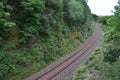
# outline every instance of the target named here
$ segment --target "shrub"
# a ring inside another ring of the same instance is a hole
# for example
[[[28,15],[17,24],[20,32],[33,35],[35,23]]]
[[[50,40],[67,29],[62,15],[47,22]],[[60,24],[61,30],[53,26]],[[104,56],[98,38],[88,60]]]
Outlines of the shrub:
[[[39,32],[37,31],[42,31],[43,26],[41,26],[41,22],[40,21],[42,17],[44,6],[44,2],[41,0],[30,0],[24,1],[24,0],[18,5],[21,6],[21,9],[19,13],[19,16],[16,16],[16,22],[19,28],[20,34],[20,43],[27,43],[29,41],[30,37],[31,37],[36,34]]]
[[[120,80],[120,67],[119,69],[120,65],[120,58],[118,58],[116,62],[112,64],[108,63],[105,63],[101,64],[101,77],[102,79],[100,80]]]
[[[0,44],[1,46],[2,42],[10,36],[12,32],[11,32],[13,28],[16,24],[12,21],[10,16],[11,16],[10,10],[11,12],[12,8],[10,5],[4,5],[1,1],[0,3]]]

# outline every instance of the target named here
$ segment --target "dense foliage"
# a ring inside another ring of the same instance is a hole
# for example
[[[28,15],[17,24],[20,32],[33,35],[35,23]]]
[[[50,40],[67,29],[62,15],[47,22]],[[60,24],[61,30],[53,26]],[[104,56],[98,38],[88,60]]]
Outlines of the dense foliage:
[[[48,36],[54,33],[54,31],[64,29],[63,27],[65,22],[69,27],[81,27],[81,29],[83,29],[82,24],[83,26],[86,22],[86,21],[90,19],[90,11],[85,1],[81,0],[72,0],[66,1],[58,0],[57,2],[53,0],[48,0],[50,1],[44,0],[22,0],[19,2],[14,2],[9,0],[5,2],[4,1],[4,5],[1,1],[1,15],[3,14],[6,16],[1,16],[1,20],[3,17],[6,21],[6,23],[2,22],[0,22],[4,24],[4,26],[8,26],[9,25],[11,29],[13,29],[19,33],[15,35],[19,36],[19,40],[18,43],[29,43],[30,38],[37,34],[42,35],[44,35],[43,34]],[[2,24],[1,24],[2,30],[1,36],[7,36],[8,35],[3,33],[3,30],[7,29],[3,27]],[[2,40],[4,41],[3,37],[0,38],[1,42]],[[16,25],[17,28],[11,28]],[[10,9],[9,8],[13,10],[11,11],[12,10],[7,10],[7,8]],[[9,20],[12,21],[14,21],[14,24],[13,22],[9,22]],[[10,35],[9,33],[8,37]],[[8,4],[10,5],[7,5]],[[2,9],[3,8],[5,9]]]
[[[1,44],[6,38],[7,40],[9,36],[10,38],[10,36],[12,32],[11,33],[12,29],[13,27],[14,29],[15,23],[11,20],[10,16],[11,16],[10,10],[11,12],[12,8],[10,5],[5,5],[4,7],[4,5],[1,1],[0,3],[0,46],[3,44]]]
[[[91,28],[90,21],[92,17],[88,6],[87,5],[86,0],[34,0],[2,0],[0,3],[0,80],[21,80],[27,76],[28,76],[42,69],[51,62],[68,53],[71,51],[88,37],[89,36],[91,32]]]
[[[102,63],[100,67],[101,73],[101,80],[120,80],[120,67],[119,69],[120,65],[120,58],[118,58],[117,61],[112,64],[108,63],[108,62],[103,64]]]
[[[105,51],[103,52],[104,54],[104,59],[101,65],[100,64],[101,77],[102,79],[100,80],[120,80],[120,63],[119,65],[120,61],[120,56],[119,58],[120,54],[120,3],[118,3],[118,4],[115,8],[116,12],[115,10],[114,15],[102,18],[102,21],[105,25],[103,29],[105,29],[105,35],[106,39],[105,40],[105,44],[106,46],[104,48]]]
[[[85,79],[90,80],[98,80],[96,79],[103,80],[120,80],[120,0],[117,1],[119,1],[117,6],[115,6],[115,10],[114,15],[108,16],[97,16],[93,14],[92,17],[93,15],[94,20],[99,21],[97,22],[102,23],[101,27],[103,30],[104,36],[104,40],[102,44],[88,59],[87,61],[86,59],[86,63],[82,68],[80,64],[80,70],[79,68],[76,74],[76,75],[71,77],[70,80],[79,80],[77,79],[81,80]]]
[[[114,16],[110,16],[110,17],[106,19],[106,21],[108,28],[107,27],[108,32],[107,30],[106,33],[105,32],[107,38],[106,43],[108,43],[109,44],[107,48],[108,48],[107,51],[108,51],[105,55],[106,59],[107,59],[109,55],[110,59],[107,61],[113,61],[120,56],[120,35],[119,37],[120,33],[120,16],[119,18],[120,12],[120,7],[118,7],[116,11]]]

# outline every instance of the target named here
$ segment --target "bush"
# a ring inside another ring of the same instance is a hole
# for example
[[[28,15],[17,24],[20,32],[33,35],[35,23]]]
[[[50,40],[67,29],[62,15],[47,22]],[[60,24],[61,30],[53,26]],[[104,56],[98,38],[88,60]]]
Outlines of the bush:
[[[19,13],[19,16],[16,16],[16,21],[18,28],[19,26],[20,36],[20,43],[27,43],[32,36],[36,34],[40,31],[40,32],[44,30],[42,30],[43,26],[41,26],[41,24],[40,20],[41,20],[44,8],[44,2],[41,0],[34,0],[30,1],[32,0],[28,0],[26,1],[22,1],[21,4],[18,5],[23,7],[22,8]]]
[[[120,80],[120,58],[118,58],[116,62],[112,64],[108,63],[105,63],[101,64],[101,77],[102,79],[100,80]]]
[[[106,52],[104,52],[104,61],[113,62],[115,62],[119,56],[120,55],[119,52],[120,50],[117,50],[112,47],[109,46],[106,50]]]
[[[11,12],[12,8],[10,5],[4,5],[1,1],[0,3],[0,47],[2,43],[2,42],[10,36],[12,32],[11,32],[13,28],[16,24],[12,21],[10,16],[11,16],[10,10]]]

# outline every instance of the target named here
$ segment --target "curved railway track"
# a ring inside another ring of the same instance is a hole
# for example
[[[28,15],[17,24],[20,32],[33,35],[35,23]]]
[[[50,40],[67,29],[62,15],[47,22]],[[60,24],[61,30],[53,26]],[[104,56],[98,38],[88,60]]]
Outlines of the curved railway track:
[[[82,62],[90,53],[94,51],[95,48],[99,45],[102,38],[102,32],[100,28],[99,26],[98,28],[98,24],[95,24],[94,31],[93,33],[82,47],[78,48],[76,51],[71,53],[63,58],[62,58],[54,63],[55,64],[51,64],[50,66],[43,70],[33,75],[26,79],[27,80],[63,80],[67,77],[68,77],[69,74],[76,68],[77,68],[77,67],[81,62],[82,64]]]

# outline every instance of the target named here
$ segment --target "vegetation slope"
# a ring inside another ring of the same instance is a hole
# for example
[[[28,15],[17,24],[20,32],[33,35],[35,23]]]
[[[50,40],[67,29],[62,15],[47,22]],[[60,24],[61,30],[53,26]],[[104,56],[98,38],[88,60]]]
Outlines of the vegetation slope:
[[[0,3],[0,80],[21,80],[33,74],[42,69],[62,56],[72,51],[84,41],[89,36],[92,31],[91,22],[92,18],[89,7],[88,6],[86,0],[1,0]]]
[[[86,79],[91,80],[97,79],[98,80],[120,80],[120,1],[117,2],[119,3],[115,6],[115,10],[114,15],[110,16],[101,16],[97,17],[98,20],[101,24],[102,22],[101,28],[103,29],[104,33],[104,40],[101,46],[96,50],[94,54],[92,54],[86,62],[86,65],[83,66],[79,69],[78,70],[76,76],[75,76],[69,79],[72,80],[77,80],[82,79],[82,80]]]

